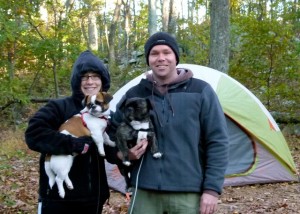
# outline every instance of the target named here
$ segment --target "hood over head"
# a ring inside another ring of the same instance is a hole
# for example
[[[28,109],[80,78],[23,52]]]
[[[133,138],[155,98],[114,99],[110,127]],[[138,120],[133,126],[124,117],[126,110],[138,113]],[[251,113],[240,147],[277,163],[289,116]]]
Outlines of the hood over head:
[[[107,92],[110,87],[110,75],[108,70],[102,61],[90,51],[86,50],[87,51],[82,52],[79,56],[74,64],[72,69],[71,82],[72,95],[75,96],[79,96],[81,100],[84,96],[81,90],[81,76],[88,72],[93,72],[100,75],[102,83],[102,91],[103,91]]]

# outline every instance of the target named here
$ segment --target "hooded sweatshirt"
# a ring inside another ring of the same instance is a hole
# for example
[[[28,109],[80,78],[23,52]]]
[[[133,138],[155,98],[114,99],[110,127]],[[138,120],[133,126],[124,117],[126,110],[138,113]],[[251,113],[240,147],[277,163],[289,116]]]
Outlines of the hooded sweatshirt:
[[[74,160],[73,165],[70,171],[69,176],[74,186],[73,190],[66,189],[66,195],[64,199],[61,199],[58,194],[58,190],[55,184],[51,190],[48,184],[48,178],[45,172],[44,163],[46,154],[53,154],[57,155],[62,154],[72,154],[74,147],[74,139],[72,136],[63,134],[58,131],[59,127],[68,119],[77,114],[83,109],[82,102],[84,96],[80,89],[81,81],[81,76],[86,72],[91,71],[100,75],[103,87],[103,91],[107,91],[110,86],[110,77],[108,71],[102,61],[89,51],[85,51],[80,54],[72,69],[71,81],[72,95],[66,98],[50,100],[46,105],[37,111],[29,121],[27,130],[25,132],[25,139],[29,148],[40,153],[40,167],[39,200],[43,201],[78,202],[88,202],[103,203],[109,196],[109,192],[105,170],[104,162],[104,158],[99,155],[95,144],[91,144],[87,153],[83,155],[77,155]],[[113,163],[116,161],[114,148],[109,147],[105,147],[106,156],[109,162]]]
[[[146,79],[142,79],[139,84],[129,89],[117,106],[117,109],[112,119],[112,124],[117,124],[122,119],[122,113],[118,107],[128,98],[137,97],[149,98],[153,105],[153,109],[151,117],[154,124],[157,139],[158,149],[164,155],[159,159],[153,158],[151,152],[147,151],[144,155],[143,159],[136,161],[131,172],[131,185],[145,190],[175,192],[192,192],[201,193],[204,191],[210,191],[221,194],[224,180],[224,176],[228,161],[228,140],[227,127],[224,114],[216,94],[209,84],[201,80],[193,78],[191,70],[183,69],[177,69],[178,77],[175,81],[167,85],[158,85],[152,75],[148,75]]]

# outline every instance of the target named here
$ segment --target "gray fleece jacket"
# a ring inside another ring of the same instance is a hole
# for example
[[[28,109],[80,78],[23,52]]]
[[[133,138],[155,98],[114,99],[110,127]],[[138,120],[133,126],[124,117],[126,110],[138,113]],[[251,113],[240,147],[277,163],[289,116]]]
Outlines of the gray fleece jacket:
[[[120,102],[127,98],[136,97],[150,98],[154,108],[152,113],[152,117],[158,141],[159,151],[163,153],[163,157],[160,159],[153,158],[150,151],[147,151],[142,161],[136,161],[131,173],[131,183],[134,187],[138,181],[137,187],[149,190],[181,192],[194,192],[213,191],[221,195],[225,172],[228,161],[228,136],[226,123],[224,114],[216,94],[209,84],[201,80],[193,78],[191,70],[183,69],[178,69],[178,79],[174,82],[168,85],[158,86],[150,74],[146,79],[142,79],[139,84],[128,90]],[[121,120],[122,114],[118,108],[112,118],[112,124],[117,125]],[[138,179],[137,178],[138,170],[142,163]]]

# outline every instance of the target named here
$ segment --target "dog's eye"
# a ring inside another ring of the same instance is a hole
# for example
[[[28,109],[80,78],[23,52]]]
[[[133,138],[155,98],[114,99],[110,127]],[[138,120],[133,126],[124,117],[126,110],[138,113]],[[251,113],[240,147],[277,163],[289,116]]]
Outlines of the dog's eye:
[[[95,103],[97,105],[101,105],[101,102],[100,102],[96,100]]]
[[[134,108],[130,107],[126,109],[125,110],[126,113],[130,113],[134,112]]]

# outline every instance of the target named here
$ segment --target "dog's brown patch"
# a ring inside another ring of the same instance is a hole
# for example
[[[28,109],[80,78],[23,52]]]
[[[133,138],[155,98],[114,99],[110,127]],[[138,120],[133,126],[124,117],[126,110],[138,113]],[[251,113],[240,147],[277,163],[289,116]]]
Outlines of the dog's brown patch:
[[[82,117],[76,116],[74,116],[61,125],[60,129],[58,130],[61,131],[66,130],[71,134],[77,137],[86,136],[91,136],[91,134],[89,130],[85,127],[81,118]]]
[[[106,92],[99,92],[96,97],[97,100],[101,102],[101,106],[104,111],[106,111],[109,107],[109,103],[113,98],[114,97]]]
[[[50,162],[51,156],[52,155],[46,154],[45,158],[45,162]]]

